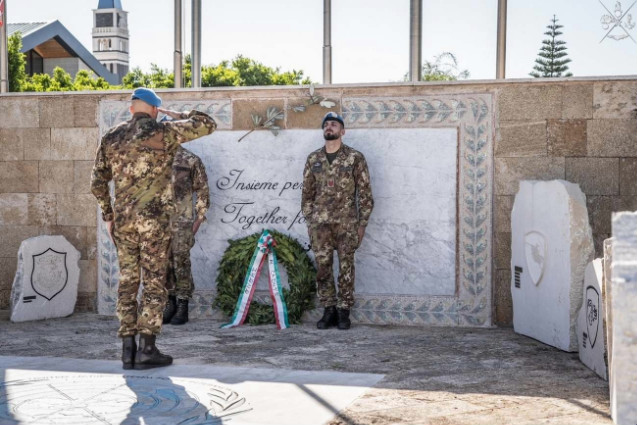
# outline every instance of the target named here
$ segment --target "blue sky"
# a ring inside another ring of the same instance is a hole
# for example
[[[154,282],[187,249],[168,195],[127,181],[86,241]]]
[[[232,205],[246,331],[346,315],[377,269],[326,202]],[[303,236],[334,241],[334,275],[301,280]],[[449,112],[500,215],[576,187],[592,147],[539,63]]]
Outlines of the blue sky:
[[[316,82],[322,82],[322,0],[203,0],[202,64],[212,64],[241,54],[282,70],[301,69]],[[637,75],[637,45],[629,37],[622,40],[606,39],[600,43],[606,32],[600,21],[603,15],[608,13],[602,4],[613,12],[618,0],[508,0],[507,78],[526,78],[531,70],[549,21],[554,13],[564,26],[562,39],[567,42],[571,72],[576,76]],[[400,81],[409,69],[409,0],[332,0],[333,83]],[[471,79],[489,79],[495,77],[497,0],[423,0],[423,58],[432,59],[442,52],[449,51],[456,55],[460,68],[469,70]],[[173,0],[122,0],[123,7],[129,14],[131,66],[148,70],[151,62],[166,68],[172,68],[173,34]],[[60,20],[90,51],[93,8],[97,7],[98,0],[7,0],[9,23]],[[626,11],[636,0],[620,0],[621,10]],[[632,22],[637,21],[637,4],[628,13],[632,15]],[[628,32],[637,41],[637,25]],[[188,29],[186,51],[191,49]],[[186,9],[190,9],[191,0],[184,0]],[[623,30],[616,28],[612,34],[624,34]]]

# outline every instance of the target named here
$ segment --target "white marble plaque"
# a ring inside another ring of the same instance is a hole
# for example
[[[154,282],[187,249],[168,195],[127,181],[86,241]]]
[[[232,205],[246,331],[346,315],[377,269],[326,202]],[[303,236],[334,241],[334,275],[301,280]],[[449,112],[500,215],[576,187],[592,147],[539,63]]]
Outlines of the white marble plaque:
[[[453,129],[348,130],[343,141],[365,155],[370,171],[375,205],[364,241],[356,256],[356,292],[362,294],[451,295],[455,292],[455,274],[457,131]],[[282,132],[276,137],[269,132],[254,132],[241,142],[236,142],[243,132],[219,132],[187,144],[186,148],[200,156],[206,166],[211,190],[212,207],[207,217],[208,221],[201,229],[191,256],[195,283],[199,287],[211,284],[210,276],[216,276],[219,259],[227,247],[227,241],[269,228],[290,234],[304,243],[308,242],[306,226],[300,210],[303,169],[307,155],[324,144],[320,130],[291,130]]]
[[[613,214],[612,223],[612,285],[611,289],[612,297],[612,360],[610,373],[611,415],[615,423],[619,425],[633,425],[637,423],[637,212],[623,212]]]
[[[577,351],[577,317],[582,301],[582,289],[585,267],[592,259],[594,252],[592,234],[588,221],[585,197],[578,185],[560,180],[547,181],[522,181],[514,202],[511,221],[512,229],[512,273],[511,286],[513,305],[513,322],[515,331],[566,351]]]
[[[603,379],[608,380],[607,372],[605,334],[605,330],[603,325],[605,312],[604,301],[601,288],[603,275],[602,266],[602,259],[595,259],[586,267],[583,288],[583,301],[578,318],[578,326],[579,358],[584,364],[594,371]]]
[[[62,236],[38,236],[26,240],[21,243],[18,254],[18,265],[12,288],[11,299],[11,321],[16,322],[45,319],[68,316],[73,313],[77,297],[77,291],[79,279],[79,265],[80,253]]]

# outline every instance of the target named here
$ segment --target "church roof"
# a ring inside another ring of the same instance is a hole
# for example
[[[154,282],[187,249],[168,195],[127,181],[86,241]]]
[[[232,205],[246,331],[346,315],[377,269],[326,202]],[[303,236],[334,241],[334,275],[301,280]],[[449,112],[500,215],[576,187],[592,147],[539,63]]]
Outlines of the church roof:
[[[116,74],[112,73],[108,70],[57,20],[52,22],[40,23],[22,23],[8,24],[7,27],[8,36],[18,31],[21,33],[23,46],[21,50],[23,53],[33,49],[54,38],[66,51],[79,58],[98,76],[102,77],[111,84],[118,84],[118,78]]]
[[[121,3],[121,0],[99,0],[98,9],[118,9],[123,10]]]

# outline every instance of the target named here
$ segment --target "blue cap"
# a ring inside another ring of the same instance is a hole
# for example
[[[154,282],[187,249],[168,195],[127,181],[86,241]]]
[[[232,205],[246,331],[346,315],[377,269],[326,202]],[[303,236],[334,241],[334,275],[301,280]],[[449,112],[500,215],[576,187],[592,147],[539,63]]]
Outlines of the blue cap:
[[[343,116],[341,116],[335,112],[329,112],[324,116],[321,127],[322,129],[327,121],[335,121],[339,122],[345,129],[344,121],[342,117]]]
[[[157,96],[155,92],[151,89],[145,88],[138,88],[134,90],[131,96],[131,100],[141,100],[149,105],[157,107],[161,106],[162,102],[161,98]]]

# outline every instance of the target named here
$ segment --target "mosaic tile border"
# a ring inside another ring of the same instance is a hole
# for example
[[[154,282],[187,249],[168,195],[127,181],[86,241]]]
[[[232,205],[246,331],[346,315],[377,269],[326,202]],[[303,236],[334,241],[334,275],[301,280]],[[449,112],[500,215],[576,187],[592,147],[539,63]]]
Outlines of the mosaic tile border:
[[[494,118],[493,95],[486,93],[404,97],[341,98],[342,112],[348,128],[389,128],[436,127],[457,128],[459,136],[458,233],[457,280],[455,296],[419,296],[359,295],[351,316],[356,323],[377,324],[452,326],[492,326],[492,217]],[[98,217],[98,313],[114,315],[118,272],[116,255],[100,219]],[[166,103],[168,109],[185,110],[195,107],[212,114],[219,124],[219,129],[231,129],[232,115],[231,101],[210,100],[197,102],[179,101]],[[100,130],[102,134],[110,127],[128,117],[128,101],[105,101],[100,104]],[[191,317],[211,317],[222,319],[221,315],[210,308],[215,295],[214,291],[196,292],[191,307]],[[314,320],[321,312],[314,309],[305,316],[303,320]]]

